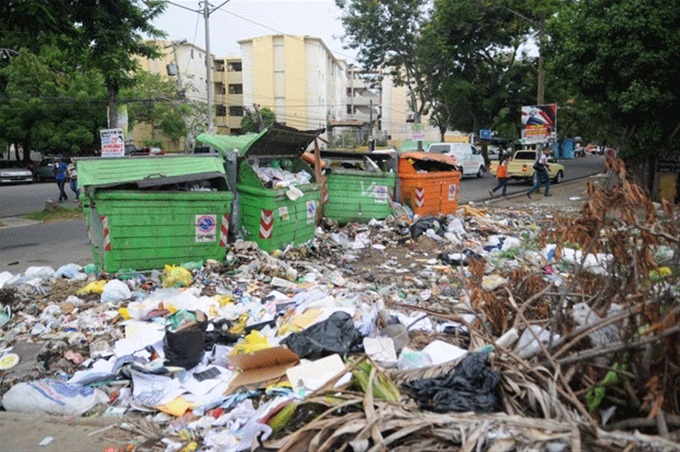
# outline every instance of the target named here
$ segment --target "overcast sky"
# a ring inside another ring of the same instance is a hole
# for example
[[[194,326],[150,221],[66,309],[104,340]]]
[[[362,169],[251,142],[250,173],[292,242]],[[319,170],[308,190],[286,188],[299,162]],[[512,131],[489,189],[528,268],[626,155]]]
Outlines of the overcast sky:
[[[340,19],[342,13],[336,6],[334,0],[231,0],[210,15],[210,52],[218,57],[241,54],[238,40],[273,34],[281,34],[306,35],[321,38],[336,57],[352,62],[356,53],[352,50],[343,49],[341,38],[344,32]],[[202,8],[198,0],[171,0],[164,14],[155,21],[154,25],[167,33],[167,39],[174,40],[183,39],[205,49],[205,22],[202,14],[195,13],[185,8],[196,11]],[[213,8],[222,4],[224,0],[210,0]]]

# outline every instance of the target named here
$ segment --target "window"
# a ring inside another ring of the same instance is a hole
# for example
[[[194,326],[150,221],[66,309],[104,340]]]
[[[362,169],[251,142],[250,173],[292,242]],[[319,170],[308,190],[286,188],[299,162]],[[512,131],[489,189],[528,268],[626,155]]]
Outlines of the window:
[[[228,64],[228,72],[242,72],[242,63],[240,62],[233,62]]]
[[[229,87],[229,94],[243,94],[243,85],[241,84],[230,84]]]
[[[226,115],[226,107],[223,105],[216,105],[216,116],[219,117],[225,117]]]
[[[229,116],[240,117],[244,116],[244,112],[243,107],[239,106],[230,106],[229,109]]]

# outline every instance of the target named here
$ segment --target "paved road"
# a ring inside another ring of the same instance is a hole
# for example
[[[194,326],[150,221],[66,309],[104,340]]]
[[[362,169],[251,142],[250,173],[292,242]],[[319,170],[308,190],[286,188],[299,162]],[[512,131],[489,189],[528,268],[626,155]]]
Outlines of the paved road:
[[[477,202],[489,199],[488,190],[496,185],[496,178],[492,175],[488,173],[481,178],[477,178],[473,176],[465,177],[460,184],[459,203],[463,204],[471,202]],[[604,162],[605,160],[603,156],[589,156],[586,158],[559,161],[565,168],[565,177],[563,182],[567,182],[589,176],[604,172]],[[528,191],[529,185],[521,181],[510,181],[507,190],[507,194],[510,195]]]
[[[47,265],[57,268],[63,264],[76,263],[83,265],[93,261],[84,220],[74,220],[49,224],[36,224],[28,226],[0,228],[0,272],[8,271],[14,274],[22,272],[30,266]],[[42,210],[47,199],[55,199],[58,194],[56,185],[52,182],[29,185],[0,187],[0,221],[11,217]],[[490,173],[481,178],[467,177],[461,181],[459,203],[464,204],[471,202],[481,202],[489,199],[488,191],[495,183],[495,179]],[[590,156],[584,159],[561,161],[565,168],[565,183],[602,172],[604,159],[600,156]],[[508,187],[508,195],[526,192],[528,188],[526,184],[519,182],[511,182]],[[520,204],[527,201],[516,199],[510,202]],[[72,192],[67,191],[72,198]]]

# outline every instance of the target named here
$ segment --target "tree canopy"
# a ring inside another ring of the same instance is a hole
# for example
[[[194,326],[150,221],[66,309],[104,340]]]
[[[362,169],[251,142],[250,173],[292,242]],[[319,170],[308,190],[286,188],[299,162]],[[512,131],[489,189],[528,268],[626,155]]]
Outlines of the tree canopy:
[[[605,125],[607,134],[621,146],[624,156],[633,160],[645,160],[653,156],[677,152],[679,142],[678,131],[680,127],[680,67],[677,62],[680,58],[680,0],[651,0],[643,2],[636,0],[591,0],[587,2],[568,2],[548,24],[550,38],[548,66],[551,72],[560,74],[562,82],[571,90],[572,96],[589,99],[600,110],[590,120]]]
[[[259,132],[265,128],[270,126],[276,122],[276,115],[272,110],[267,107],[265,107],[258,110],[252,109],[244,109],[244,115],[241,122],[241,131],[244,133],[255,133]],[[260,125],[260,116],[262,120]]]

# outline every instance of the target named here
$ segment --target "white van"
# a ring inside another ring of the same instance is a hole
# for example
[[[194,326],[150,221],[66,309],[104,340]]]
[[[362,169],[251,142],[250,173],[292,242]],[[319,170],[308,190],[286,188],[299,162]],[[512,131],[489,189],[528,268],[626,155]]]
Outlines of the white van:
[[[467,143],[431,143],[426,152],[438,153],[447,155],[455,158],[456,162],[462,169],[462,176],[475,175],[478,177],[482,177],[486,171],[486,168],[484,160],[480,153],[474,145]]]

